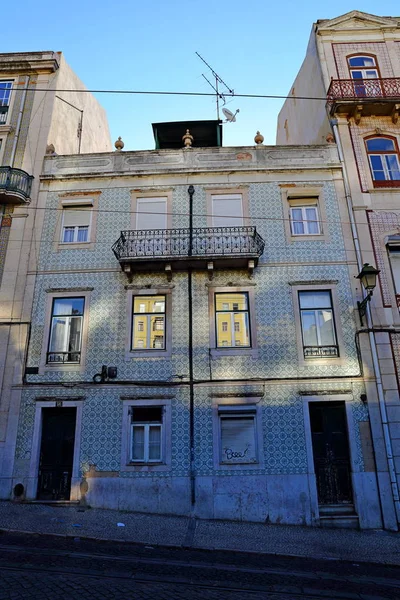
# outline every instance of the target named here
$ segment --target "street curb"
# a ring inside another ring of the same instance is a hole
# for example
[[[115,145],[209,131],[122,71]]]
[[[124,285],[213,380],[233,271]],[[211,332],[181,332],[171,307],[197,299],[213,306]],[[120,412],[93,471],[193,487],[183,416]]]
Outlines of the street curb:
[[[361,559],[357,558],[352,559],[347,558],[314,555],[310,554],[306,555],[298,554],[289,554],[277,552],[269,552],[261,550],[241,550],[219,547],[214,547],[196,546],[184,544],[175,544],[142,542],[131,540],[125,540],[92,536],[85,536],[66,533],[49,533],[12,529],[0,528],[0,534],[5,533],[10,533],[48,537],[63,538],[72,540],[76,539],[88,541],[96,541],[140,546],[144,547],[165,548],[177,548],[177,549],[207,552],[222,552],[238,554],[260,555],[308,560],[334,561],[346,563],[364,563],[379,566],[383,566],[395,568],[400,568],[400,563],[395,563]]]

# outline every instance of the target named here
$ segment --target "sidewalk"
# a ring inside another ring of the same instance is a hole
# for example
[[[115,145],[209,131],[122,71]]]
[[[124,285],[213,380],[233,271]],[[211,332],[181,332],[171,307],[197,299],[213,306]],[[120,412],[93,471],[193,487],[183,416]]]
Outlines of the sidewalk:
[[[329,559],[375,562],[396,565],[400,565],[400,534],[374,530],[337,530],[306,527],[223,521],[210,521],[171,516],[152,515],[100,509],[88,509],[77,506],[61,507],[37,504],[15,504],[10,502],[0,501],[0,531],[13,531],[121,541],[164,546],[178,546],[207,549],[221,549]]]

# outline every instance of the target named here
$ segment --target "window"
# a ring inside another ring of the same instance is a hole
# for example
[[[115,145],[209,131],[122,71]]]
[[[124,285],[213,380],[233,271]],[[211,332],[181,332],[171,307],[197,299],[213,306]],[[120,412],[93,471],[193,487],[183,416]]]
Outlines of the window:
[[[63,298],[54,298],[52,306],[51,320],[49,341],[46,362],[50,364],[60,363],[65,364],[69,364],[73,363],[78,364],[81,362],[81,357],[82,335],[85,298],[81,297],[65,297]]]
[[[331,292],[328,290],[324,291],[298,291],[304,359],[322,358],[336,358],[340,355],[336,339],[335,325],[332,304]]]
[[[400,239],[397,239],[397,245],[388,245],[388,252],[390,263],[395,292],[398,306],[400,301],[400,244],[399,246]],[[400,238],[397,235],[396,238]]]
[[[89,241],[89,232],[92,210],[88,207],[79,208],[75,207],[73,208],[64,209],[63,214],[63,222],[61,243],[81,243]]]
[[[0,125],[6,124],[8,111],[9,110],[11,94],[13,83],[13,81],[0,81]]]
[[[248,292],[239,293],[215,293],[215,310],[217,347],[251,347],[250,331],[249,312]],[[242,332],[239,338],[237,332]]]
[[[381,137],[368,138],[365,142],[374,185],[376,187],[383,187],[387,186],[400,185],[400,175],[399,152],[396,139],[391,137]]]
[[[211,196],[212,212],[212,227],[228,227],[243,226],[243,203],[242,194],[217,194]]]
[[[165,342],[166,310],[165,312],[166,298],[164,295],[155,296],[133,296],[133,306],[132,349],[145,349],[150,350],[154,349],[165,350]]]
[[[220,432],[220,462],[224,464],[249,464],[258,462],[256,422],[256,408],[252,405],[247,406],[239,405],[224,405],[218,407],[218,412]]]
[[[130,458],[131,462],[146,463],[160,463],[163,459],[163,406],[141,406],[141,407],[132,407],[131,429]]]
[[[138,197],[136,203],[136,230],[162,229],[167,229],[167,197]]]
[[[317,199],[311,200],[312,204],[304,204],[304,198],[300,199],[300,202],[305,205],[295,205],[295,199],[290,198],[290,222],[292,235],[317,235],[321,234],[317,203]]]
[[[379,74],[377,68],[376,60],[374,56],[359,55],[348,58],[349,69],[351,78],[356,80],[359,79],[375,79],[379,77]]]

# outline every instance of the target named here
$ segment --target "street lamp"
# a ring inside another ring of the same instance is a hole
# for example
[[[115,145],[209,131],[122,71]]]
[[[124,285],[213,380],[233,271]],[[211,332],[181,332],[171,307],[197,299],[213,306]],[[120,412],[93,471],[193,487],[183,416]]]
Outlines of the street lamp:
[[[381,271],[366,263],[365,263],[361,271],[357,277],[361,282],[364,288],[368,293],[366,297],[360,302],[357,302],[360,318],[360,322],[363,327],[363,316],[365,316],[368,302],[370,302],[373,294],[373,291],[376,286],[376,282],[377,276]]]

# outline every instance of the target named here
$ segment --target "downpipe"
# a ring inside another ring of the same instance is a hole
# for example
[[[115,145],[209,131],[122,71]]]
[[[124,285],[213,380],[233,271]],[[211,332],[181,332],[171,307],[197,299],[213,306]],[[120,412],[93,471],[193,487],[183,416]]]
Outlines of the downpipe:
[[[383,431],[385,450],[387,460],[393,498],[398,524],[400,521],[400,504],[399,489],[397,480],[390,434],[383,386],[376,345],[375,334],[373,330],[373,325],[370,306],[368,303],[366,312],[368,333],[370,344],[377,389],[379,406]],[[344,183],[346,201],[354,244],[355,246],[357,262],[359,272],[361,271],[363,264],[359,239],[353,212],[353,208],[348,176],[344,159],[344,155],[336,119],[331,119],[331,124],[338,150],[339,158],[341,163]]]

